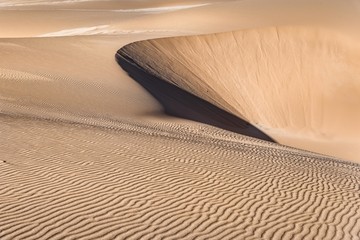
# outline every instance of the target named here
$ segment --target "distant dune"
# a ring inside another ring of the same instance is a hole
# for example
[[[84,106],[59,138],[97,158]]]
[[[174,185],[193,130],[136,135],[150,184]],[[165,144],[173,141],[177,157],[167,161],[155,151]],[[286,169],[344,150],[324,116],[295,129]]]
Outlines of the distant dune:
[[[142,41],[128,45],[119,51],[123,54],[129,56],[135,63],[154,75],[163,79],[257,126],[280,143],[352,160],[359,161],[360,151],[360,45],[358,39],[351,35],[322,28],[304,27],[275,27],[196,36],[170,38]]]

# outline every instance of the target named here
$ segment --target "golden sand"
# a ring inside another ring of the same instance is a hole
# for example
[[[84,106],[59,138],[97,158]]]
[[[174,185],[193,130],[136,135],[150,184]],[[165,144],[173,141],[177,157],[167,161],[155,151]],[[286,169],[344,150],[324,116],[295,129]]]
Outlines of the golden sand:
[[[195,121],[169,116],[162,105],[117,64],[115,54],[121,48],[144,69],[151,67],[163,80],[169,81],[248,122],[283,144],[358,161],[359,137],[359,105],[357,24],[359,7],[357,1],[284,1],[280,0],[224,1],[124,1],[89,1],[2,0],[0,6],[0,239],[214,239],[360,239],[360,168],[358,164],[246,136]],[[165,37],[174,38],[145,41],[129,45],[134,42]],[[294,85],[284,90],[289,78]],[[218,120],[228,122],[222,115],[215,115]],[[209,106],[193,102],[194,106]]]

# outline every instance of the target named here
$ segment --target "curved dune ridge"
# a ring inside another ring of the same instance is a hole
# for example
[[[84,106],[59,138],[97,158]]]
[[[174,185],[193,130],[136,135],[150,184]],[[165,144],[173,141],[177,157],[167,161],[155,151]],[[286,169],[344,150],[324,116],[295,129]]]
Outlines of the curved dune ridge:
[[[164,107],[165,113],[182,118],[193,120],[199,122],[205,123],[245,135],[255,137],[264,140],[274,142],[271,138],[247,122],[233,115],[190,93],[183,90],[172,84],[168,83],[162,79],[154,75],[142,68],[137,64],[130,57],[120,50],[116,55],[116,59],[120,66],[135,80],[157,99],[162,105]]]
[[[360,235],[360,166],[234,134],[203,125],[202,131],[190,131],[175,124],[119,124],[110,128],[102,128],[71,123],[65,123],[6,116],[1,116],[0,132],[9,140],[1,140],[1,156],[8,160],[0,162],[2,168],[0,195],[0,236],[1,240],[24,239],[318,239],[358,239]]]
[[[196,36],[191,36],[148,40],[130,44],[122,48],[118,53],[130,58],[136,64],[148,72],[169,82],[257,126],[280,143],[356,161],[360,160],[360,110],[360,46],[358,36],[335,30],[317,27],[297,26],[299,27],[274,27]]]
[[[54,240],[175,239],[295,239],[360,240],[360,165],[271,142],[273,140],[290,142],[289,137],[309,137],[302,142],[318,147],[323,140],[322,148],[337,152],[342,143],[348,147],[349,159],[354,159],[358,146],[354,140],[358,135],[354,126],[358,112],[357,57],[359,42],[354,30],[349,34],[344,26],[356,19],[358,1],[352,0],[298,0],[166,0],[1,0],[0,8],[0,240]],[[237,29],[254,29],[213,35],[154,40],[128,45],[116,54],[118,63],[127,70],[133,79],[114,62],[114,55],[121,47],[136,41],[173,36],[206,34]],[[297,118],[308,111],[297,105],[298,98],[311,106],[312,117]],[[304,79],[305,87],[314,84],[314,76],[320,79],[306,98],[307,88],[302,88],[299,79]],[[293,85],[284,91],[277,87],[290,75]],[[316,104],[320,98],[327,107],[331,98],[333,110]],[[338,24],[335,29],[317,27],[325,22],[330,26]],[[345,124],[353,129],[339,136]],[[281,24],[295,27],[265,28]],[[323,89],[329,92],[327,96],[316,95]],[[332,87],[325,82],[341,79]],[[315,72],[314,62],[324,73]],[[256,85],[249,81],[255,75]],[[343,122],[347,113],[352,117]],[[330,125],[339,127],[332,131]],[[334,117],[334,109],[340,113]],[[313,24],[305,28],[304,23]]]

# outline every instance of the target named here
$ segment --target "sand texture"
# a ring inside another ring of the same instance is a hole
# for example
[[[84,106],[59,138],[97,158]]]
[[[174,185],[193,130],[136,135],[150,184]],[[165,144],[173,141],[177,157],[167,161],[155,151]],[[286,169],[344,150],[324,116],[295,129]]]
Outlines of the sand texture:
[[[167,1],[123,0],[0,0],[0,240],[93,240],[152,239],[267,239],[360,240],[360,172],[359,157],[360,87],[359,2],[354,0],[293,0],[171,0]]]
[[[238,117],[221,109],[210,103],[174,85],[169,83],[153,74],[134,62],[131,58],[122,51],[119,51],[116,55],[116,60],[123,69],[127,71],[129,75],[149,92],[164,108],[164,113],[174,116],[208,124],[244,135],[249,136],[268,141],[275,142],[271,138],[249,123]]]
[[[274,27],[270,28],[230,32],[208,35],[160,39],[144,41],[128,45],[118,52],[128,57],[148,72],[165,80],[257,126],[280,143],[360,162],[360,148],[360,49],[359,38],[320,28],[304,27]]]
[[[57,123],[32,119],[1,117],[0,132],[11,141],[1,141],[1,156],[6,157],[7,163],[1,162],[0,238],[5,240],[20,239],[359,239],[360,199],[360,170],[359,166],[248,138],[203,126],[199,132],[172,124],[147,125],[119,123],[112,127],[97,127],[66,123]]]

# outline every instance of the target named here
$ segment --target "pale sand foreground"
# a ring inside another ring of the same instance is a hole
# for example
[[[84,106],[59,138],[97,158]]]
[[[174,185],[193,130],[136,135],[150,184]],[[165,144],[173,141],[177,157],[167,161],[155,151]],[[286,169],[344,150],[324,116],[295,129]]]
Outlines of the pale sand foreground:
[[[359,239],[360,227],[360,191],[359,187],[360,173],[359,166],[268,143],[200,125],[190,128],[175,124],[131,124],[118,122],[111,127],[105,128],[75,124],[2,116],[0,125],[1,139],[1,156],[8,161],[1,162],[0,239],[22,239]]]
[[[245,239],[360,239],[360,188],[360,166],[328,157],[250,138],[194,122],[166,116],[161,105],[156,101],[117,65],[114,56],[119,48],[136,41],[169,36],[192,35],[242,29],[266,29],[275,25],[291,25],[313,23],[341,28],[352,19],[357,9],[347,1],[331,1],[325,6],[319,1],[282,1],[278,0],[226,1],[169,1],[165,4],[160,1],[60,1],[26,0],[0,1],[0,239]],[[352,152],[358,148],[348,145]]]

